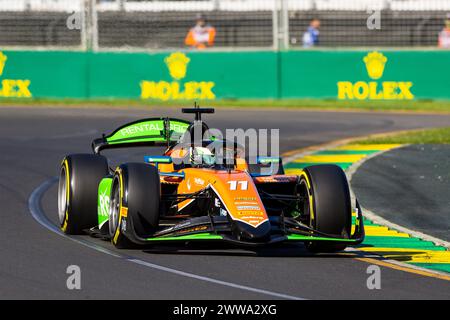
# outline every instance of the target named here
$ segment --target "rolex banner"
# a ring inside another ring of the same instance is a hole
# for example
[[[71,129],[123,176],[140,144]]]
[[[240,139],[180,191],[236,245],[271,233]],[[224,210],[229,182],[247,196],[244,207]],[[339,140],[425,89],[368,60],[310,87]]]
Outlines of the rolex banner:
[[[168,53],[146,54],[100,53],[90,55],[90,97],[113,97],[145,99],[163,101],[233,99],[238,98],[274,98],[278,96],[277,56],[272,52],[208,52],[177,51]]]
[[[356,51],[338,51],[318,50],[275,52],[271,51],[225,52],[210,52],[178,51],[159,53],[88,53],[80,52],[12,51],[0,50],[0,98],[120,98],[159,101],[179,101],[186,100],[209,101],[219,99],[249,99],[320,98],[357,101],[372,100],[450,99],[448,74],[450,74],[450,51],[398,51],[378,50]]]
[[[450,51],[379,51],[318,51],[288,52],[284,53],[281,65],[281,91],[280,96],[284,98],[334,98],[340,100],[402,100],[425,99],[450,99],[450,81],[447,74],[450,70]]]
[[[87,79],[88,72],[87,68],[88,64],[88,56],[81,53],[53,52],[13,51],[2,51],[0,48],[0,98],[31,98],[35,97],[40,98],[87,98],[89,90]]]

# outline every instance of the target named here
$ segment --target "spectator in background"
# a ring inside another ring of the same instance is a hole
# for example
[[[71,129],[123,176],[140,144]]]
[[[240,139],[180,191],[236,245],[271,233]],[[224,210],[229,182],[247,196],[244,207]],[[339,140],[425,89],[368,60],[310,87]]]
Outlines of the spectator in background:
[[[191,48],[200,49],[204,49],[208,47],[212,47],[214,44],[216,31],[215,28],[207,24],[206,18],[202,15],[198,15],[196,21],[196,25],[190,29],[185,39],[185,44]]]
[[[316,18],[313,18],[310,22],[310,24],[306,32],[304,33],[303,38],[303,47],[310,47],[317,46],[319,43],[319,36],[320,20]]]
[[[438,45],[441,49],[442,48],[450,49],[450,13],[448,13],[446,17],[444,29],[439,33],[439,40]]]

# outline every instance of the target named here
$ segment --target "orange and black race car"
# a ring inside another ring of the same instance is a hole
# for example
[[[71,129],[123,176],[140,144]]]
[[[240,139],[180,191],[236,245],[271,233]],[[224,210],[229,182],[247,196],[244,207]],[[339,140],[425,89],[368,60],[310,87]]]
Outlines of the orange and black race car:
[[[207,134],[209,128],[201,119],[202,113],[214,113],[214,108],[184,108],[183,113],[195,113],[195,121],[165,118],[145,119],[124,125],[108,135],[92,142],[93,154],[75,154],[64,157],[61,167],[58,192],[59,218],[62,230],[69,235],[86,233],[111,240],[116,247],[123,248],[162,243],[201,241],[225,241],[240,245],[256,246],[285,242],[304,242],[309,250],[317,252],[330,252],[342,250],[347,246],[361,243],[364,237],[364,226],[360,207],[356,201],[354,223],[352,224],[352,207],[347,179],[341,168],[334,165],[322,165],[306,167],[299,175],[285,175],[280,157],[256,157],[255,163],[250,164],[243,147],[233,141],[226,141]],[[146,155],[143,162],[125,163],[110,169],[107,158],[100,154],[103,150],[117,148],[138,147],[163,147],[167,150],[161,155]]]

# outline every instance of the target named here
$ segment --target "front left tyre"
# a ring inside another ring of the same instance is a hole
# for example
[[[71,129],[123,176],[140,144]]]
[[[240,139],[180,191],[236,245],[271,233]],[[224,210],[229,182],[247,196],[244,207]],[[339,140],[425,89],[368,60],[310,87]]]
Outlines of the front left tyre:
[[[112,243],[118,248],[132,248],[136,246],[127,237],[127,229],[130,228],[130,221],[134,230],[130,231],[143,238],[150,235],[157,229],[159,224],[161,191],[160,180],[158,170],[154,166],[143,163],[126,163],[117,168],[115,173],[111,190],[109,228]]]
[[[75,235],[82,234],[83,230],[92,228],[98,224],[97,209],[97,203],[98,187],[101,180],[108,175],[109,171],[107,159],[101,155],[87,154],[73,154],[65,157],[61,165],[58,189],[58,213],[61,230],[66,234]]]

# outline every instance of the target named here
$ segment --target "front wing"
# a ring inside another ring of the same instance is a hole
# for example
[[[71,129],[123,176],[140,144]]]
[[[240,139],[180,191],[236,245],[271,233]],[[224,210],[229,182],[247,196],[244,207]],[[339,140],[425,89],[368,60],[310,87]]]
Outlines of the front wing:
[[[360,244],[364,240],[365,234],[362,214],[360,206],[357,201],[352,235],[348,238],[341,238],[325,234],[311,229],[303,225],[291,218],[287,218],[282,216],[270,216],[271,230],[270,240],[254,242],[241,240],[234,236],[231,229],[231,225],[227,217],[215,216],[208,216],[196,217],[188,219],[159,231],[154,234],[144,237],[137,235],[133,227],[132,220],[128,219],[125,224],[126,228],[122,230],[129,239],[134,243],[144,245],[183,242],[214,241],[221,241],[243,246],[261,246],[284,242],[332,242],[337,244],[356,245]]]

